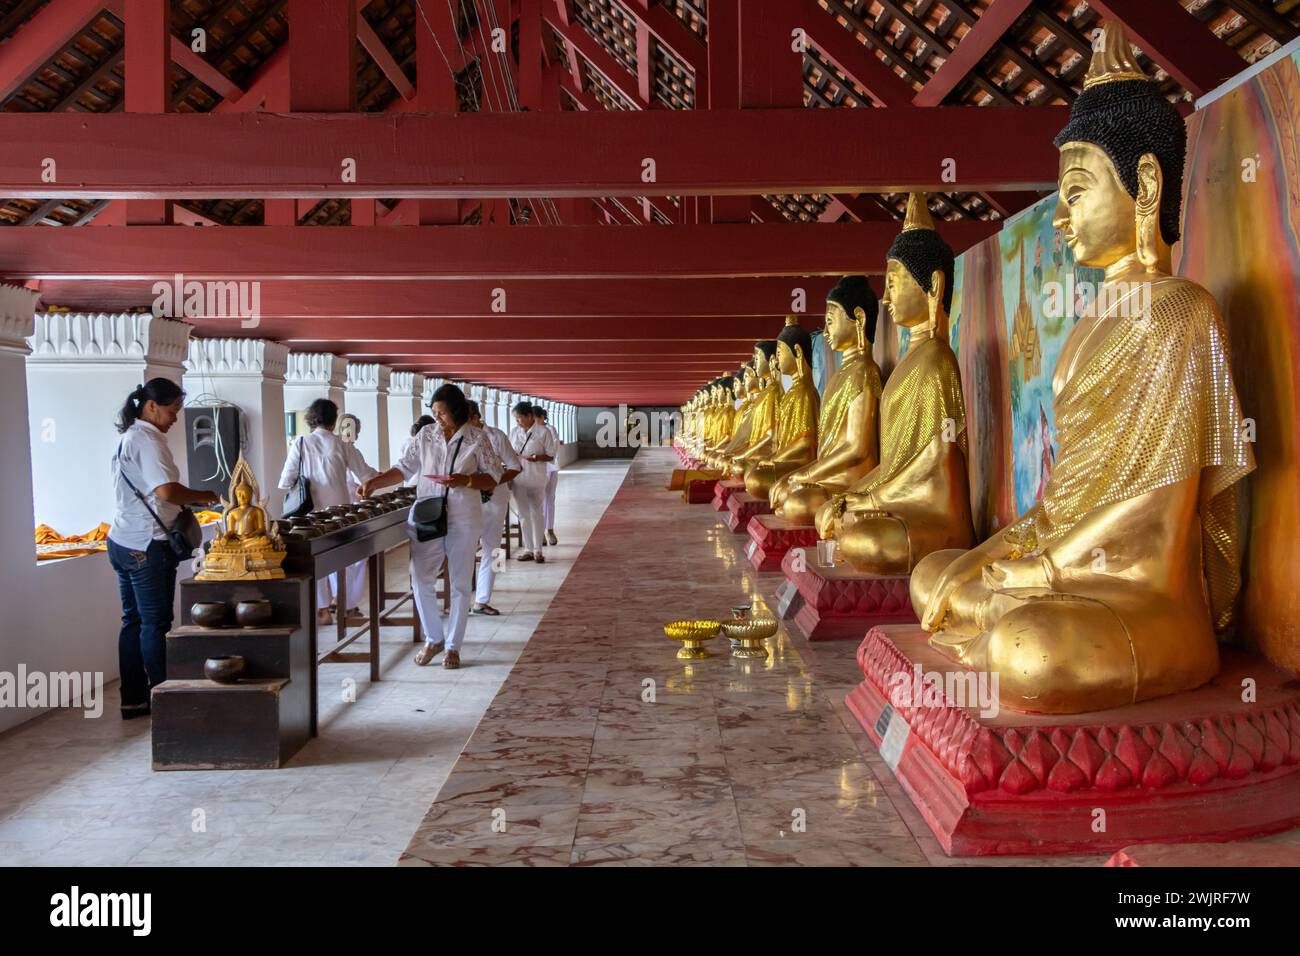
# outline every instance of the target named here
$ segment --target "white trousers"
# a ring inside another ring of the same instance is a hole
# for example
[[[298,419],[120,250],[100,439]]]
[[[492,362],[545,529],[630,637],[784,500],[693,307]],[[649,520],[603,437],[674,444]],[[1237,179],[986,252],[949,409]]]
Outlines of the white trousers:
[[[483,528],[479,542],[481,554],[479,565],[477,589],[475,599],[476,604],[490,604],[496,570],[494,558],[497,551],[502,548],[503,532],[508,513],[511,496],[510,488],[503,485],[496,489],[491,500],[483,506]]]
[[[545,487],[544,482],[533,483],[523,481],[524,475],[512,481],[512,494],[521,525],[524,551],[540,553],[543,541],[542,535],[544,530],[543,517]]]
[[[555,505],[558,471],[551,471],[548,475],[544,493],[544,527],[548,530],[554,530],[555,524]]]
[[[337,601],[338,585],[338,573],[316,580],[316,601],[318,609],[328,609],[332,602],[344,610],[352,608],[361,608],[366,598],[367,571],[366,562],[359,562],[346,568],[346,591],[343,602]]]
[[[445,639],[447,650],[459,650],[464,637],[471,600],[474,555],[481,529],[481,523],[476,512],[472,518],[449,513],[447,534],[443,537],[423,542],[417,540],[415,529],[408,524],[407,529],[410,546],[410,577],[416,605],[426,642],[433,645]],[[445,635],[437,589],[437,579],[445,557],[447,562],[450,581],[450,611],[448,625]]]

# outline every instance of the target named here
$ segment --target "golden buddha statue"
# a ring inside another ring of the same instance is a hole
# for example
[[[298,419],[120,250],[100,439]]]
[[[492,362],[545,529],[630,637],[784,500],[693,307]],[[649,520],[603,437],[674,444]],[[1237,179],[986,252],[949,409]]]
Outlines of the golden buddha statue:
[[[731,435],[721,446],[713,457],[712,466],[723,473],[724,478],[729,476],[733,457],[748,447],[754,403],[758,393],[756,376],[751,366],[743,365],[733,376],[733,393],[737,402]]]
[[[219,532],[210,545],[202,560],[202,570],[194,576],[197,581],[214,581],[274,579],[285,577],[281,564],[287,553],[276,526],[268,522],[264,499],[258,500],[258,486],[251,469],[241,453],[232,474],[229,488],[230,500],[222,498],[221,503],[224,510]]]
[[[909,199],[904,227],[888,253],[884,303],[896,325],[910,330],[909,349],[890,377],[879,399],[880,463],[842,495],[837,495],[818,512],[816,523],[821,538],[838,538],[840,552],[857,571],[874,575],[906,575],[923,556],[940,549],[969,548],[975,543],[967,477],[965,412],[957,359],[949,343],[948,319],[953,295],[954,252],[935,230],[923,194],[914,192]]]
[[[767,500],[774,483],[786,475],[807,465],[817,456],[820,396],[812,380],[811,357],[811,335],[799,325],[795,316],[789,316],[776,342],[776,369],[772,377],[779,384],[781,375],[790,375],[792,386],[781,394],[769,449],[745,471],[746,492],[754,497]]]
[[[1041,501],[1002,532],[968,552],[936,552],[920,562],[911,577],[911,598],[934,647],[953,659],[999,675],[1001,703],[1019,710],[1057,714],[1096,711],[1194,688],[1213,677],[1219,668],[1216,632],[1230,625],[1240,584],[1235,484],[1254,468],[1217,306],[1205,288],[1170,274],[1170,244],[1178,240],[1187,132],[1181,117],[1137,66],[1122,27],[1111,21],[1067,126],[1055,140],[1060,152],[1060,197],[1054,222],[1081,265],[1105,269],[1105,279],[1088,313],[1074,326],[1060,354],[1052,379],[1059,450]]]
[[[754,373],[752,386],[754,390],[746,445],[730,458],[727,470],[729,477],[743,478],[746,471],[752,463],[760,460],[771,452],[776,427],[778,409],[783,393],[780,372],[775,367],[777,344],[776,340],[763,340],[756,343],[751,363]]]
[[[828,295],[825,334],[830,347],[841,354],[840,366],[827,385],[820,411],[819,444],[815,460],[775,481],[769,497],[776,514],[797,524],[813,525],[816,513],[834,495],[843,492],[878,464],[877,414],[881,385],[881,374],[867,348],[874,340],[879,304],[865,276],[843,276]]]
[[[714,395],[713,410],[714,414],[711,434],[708,438],[702,457],[711,470],[719,470],[717,466],[718,455],[731,440],[738,424],[736,405],[738,380],[735,375],[725,375],[716,380],[713,386]]]

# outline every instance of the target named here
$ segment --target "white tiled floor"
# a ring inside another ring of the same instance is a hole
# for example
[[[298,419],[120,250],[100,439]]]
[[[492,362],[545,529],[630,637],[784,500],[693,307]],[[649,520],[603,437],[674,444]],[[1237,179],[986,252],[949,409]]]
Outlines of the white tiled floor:
[[[519,655],[583,544],[624,478],[628,463],[583,461],[562,472],[557,504],[559,547],[548,549],[546,565],[512,563],[499,578],[493,601],[501,618],[471,617],[459,671],[415,667],[408,627],[383,631],[383,681],[371,685],[366,665],[326,665],[320,671],[320,733],[283,769],[272,771],[152,772],[148,720],[120,722],[113,685],[101,720],[86,720],[78,710],[53,713],[0,735],[0,865],[242,864],[247,865],[392,865],[405,847],[486,708]],[[343,680],[356,680],[356,702],[343,702]],[[390,565],[393,585],[406,579],[403,559]]]

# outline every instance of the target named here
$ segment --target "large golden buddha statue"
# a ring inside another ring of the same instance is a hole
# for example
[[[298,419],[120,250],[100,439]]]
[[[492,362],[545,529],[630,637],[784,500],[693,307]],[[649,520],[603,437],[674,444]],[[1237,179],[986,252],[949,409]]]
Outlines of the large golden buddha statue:
[[[828,344],[841,355],[840,366],[827,385],[820,410],[819,443],[815,460],[778,480],[772,487],[769,499],[777,515],[798,524],[811,525],[819,508],[834,495],[843,492],[878,464],[877,414],[881,385],[881,374],[867,348],[874,339],[878,316],[878,302],[865,276],[844,276],[828,294],[825,333]]]
[[[279,579],[285,576],[281,564],[287,552],[276,527],[268,521],[264,498],[258,502],[258,486],[251,469],[241,454],[231,475],[229,500],[220,500],[224,510],[219,531],[203,558],[202,569],[194,578],[201,581]]]
[[[891,375],[879,399],[880,463],[843,494],[836,496],[818,511],[816,524],[821,538],[838,538],[840,552],[857,571],[874,575],[906,575],[923,556],[940,549],[967,548],[974,544],[966,460],[966,419],[957,359],[949,343],[948,316],[953,294],[954,254],[934,228],[923,193],[913,193],[909,199],[904,227],[888,253],[884,304],[895,324],[910,331],[908,351]]]
[[[791,387],[780,395],[775,424],[767,451],[757,451],[758,458],[745,471],[746,492],[766,501],[776,480],[809,464],[816,456],[818,444],[818,422],[820,407],[820,396],[812,380],[810,334],[800,326],[795,316],[789,316],[776,341],[776,368],[771,375],[779,388],[781,375],[790,375]]]
[[[1112,21],[1057,145],[1060,150],[1060,196],[1055,221],[1080,264],[1106,270],[1093,306],[1071,331],[1054,369],[1053,388],[1059,447],[1054,468],[1040,501],[1005,530],[969,552],[936,552],[919,563],[910,581],[913,603],[936,648],[957,661],[998,673],[1003,705],[1037,713],[1075,713],[1110,708],[1197,687],[1215,675],[1219,664],[1216,631],[1230,624],[1240,584],[1235,484],[1253,468],[1218,308],[1206,289],[1170,274],[1170,244],[1178,240],[1186,137],[1183,120],[1138,68],[1123,29]]]
[[[751,385],[752,395],[744,445],[729,458],[726,470],[729,477],[741,478],[751,463],[770,453],[777,421],[777,413],[783,392],[779,370],[775,369],[777,344],[775,340],[764,340],[756,343],[750,365],[753,371]]]

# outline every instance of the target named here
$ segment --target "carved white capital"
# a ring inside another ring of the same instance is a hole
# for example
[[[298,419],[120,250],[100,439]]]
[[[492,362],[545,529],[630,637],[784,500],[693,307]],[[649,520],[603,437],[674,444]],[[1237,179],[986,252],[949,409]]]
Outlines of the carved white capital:
[[[24,287],[0,283],[0,351],[16,352],[26,355],[29,349],[27,338],[32,335],[34,324],[34,310],[40,294]]]
[[[390,384],[391,370],[386,366],[376,363],[349,363],[346,374],[346,387],[348,391],[359,392],[373,391],[382,392],[387,392]]]
[[[427,407],[432,400],[432,395],[441,383],[440,379],[432,377],[424,377],[423,380],[421,394],[421,404]]]
[[[348,362],[345,358],[329,353],[313,353],[291,352],[287,355],[286,376],[286,384],[320,386],[326,388],[343,388],[345,380]]]
[[[261,339],[216,339],[192,338],[189,342],[188,358],[185,363],[186,371],[193,374],[216,376],[256,377],[284,381],[289,350],[282,344]]]
[[[186,358],[192,327],[182,322],[156,317],[148,313],[115,313],[39,312],[34,317],[33,333],[28,340],[32,353],[28,360],[29,364],[57,364],[74,363],[82,365],[149,364],[169,366],[179,369]]]
[[[390,378],[389,392],[391,396],[400,397],[413,397],[423,394],[424,386],[424,376],[420,373],[405,371],[393,371]]]

